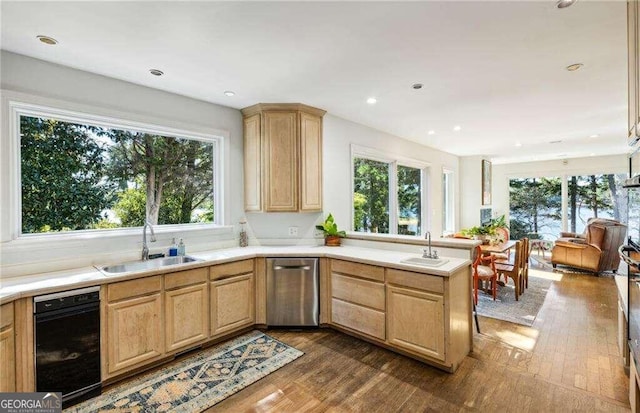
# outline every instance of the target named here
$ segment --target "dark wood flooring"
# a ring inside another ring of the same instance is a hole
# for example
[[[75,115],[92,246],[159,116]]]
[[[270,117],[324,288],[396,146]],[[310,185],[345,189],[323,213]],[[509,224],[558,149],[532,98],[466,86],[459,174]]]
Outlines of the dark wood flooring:
[[[272,336],[305,352],[304,356],[212,407],[206,412],[344,412],[446,412],[469,411],[498,412],[629,412],[628,380],[618,354],[616,338],[617,320],[616,316],[617,294],[613,278],[581,274],[545,273],[556,279],[533,326],[529,327],[481,317],[482,334],[475,334],[473,351],[454,374],[446,373],[421,363],[332,330],[296,331],[268,330]]]

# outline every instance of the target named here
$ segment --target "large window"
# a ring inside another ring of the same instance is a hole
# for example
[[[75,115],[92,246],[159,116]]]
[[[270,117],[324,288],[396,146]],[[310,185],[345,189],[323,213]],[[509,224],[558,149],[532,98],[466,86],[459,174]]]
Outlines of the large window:
[[[18,111],[20,140],[21,233],[25,234],[135,227],[142,226],[146,219],[153,224],[213,223],[217,221],[216,204],[217,192],[215,170],[218,142],[217,138],[176,136],[143,129],[135,130],[97,122],[86,121],[81,117],[70,119],[44,113],[28,113]]]
[[[565,228],[562,221],[566,222],[566,230],[578,233],[584,232],[588,219],[592,217],[611,218],[627,223],[627,191],[621,186],[626,174],[595,174],[569,176],[565,178],[557,177],[510,179],[510,215],[511,237],[515,239],[527,236],[536,236],[552,240],[558,237]]]
[[[360,232],[401,234],[408,235],[421,235],[424,230],[425,207],[424,203],[425,175],[425,166],[405,161],[378,159],[364,155],[356,154],[353,158],[353,230]]]
[[[562,228],[562,208],[561,177],[541,177],[538,178],[510,179],[510,239],[519,239],[525,237],[552,239],[557,238]]]
[[[626,174],[596,174],[592,175],[571,176],[567,178],[568,194],[566,202],[567,208],[568,231],[582,233],[585,229],[587,220],[592,217],[609,218],[627,222],[626,215],[626,203],[627,192],[622,186]]]

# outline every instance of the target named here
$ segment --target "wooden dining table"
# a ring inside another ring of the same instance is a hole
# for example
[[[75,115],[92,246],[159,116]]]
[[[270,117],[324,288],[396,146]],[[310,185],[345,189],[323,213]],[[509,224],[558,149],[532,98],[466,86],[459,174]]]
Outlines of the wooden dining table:
[[[509,240],[495,245],[485,244],[480,247],[483,254],[498,253],[502,253],[512,248],[516,245],[517,240]]]

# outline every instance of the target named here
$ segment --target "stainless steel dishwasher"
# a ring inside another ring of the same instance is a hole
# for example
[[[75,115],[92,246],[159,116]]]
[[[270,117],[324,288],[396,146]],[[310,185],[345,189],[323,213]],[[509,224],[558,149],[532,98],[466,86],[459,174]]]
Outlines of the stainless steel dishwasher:
[[[318,259],[296,258],[267,258],[267,326],[286,326],[290,327],[307,326],[319,326],[319,288]]]

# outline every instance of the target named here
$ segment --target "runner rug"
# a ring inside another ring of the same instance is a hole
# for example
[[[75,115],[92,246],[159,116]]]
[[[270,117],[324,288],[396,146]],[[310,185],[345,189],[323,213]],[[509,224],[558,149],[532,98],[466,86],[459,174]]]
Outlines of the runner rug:
[[[260,331],[253,331],[232,340],[202,351],[177,363],[142,376],[111,389],[99,396],[71,407],[64,411],[77,413],[102,412],[200,412],[255,382],[305,354],[300,351],[276,340]]]

